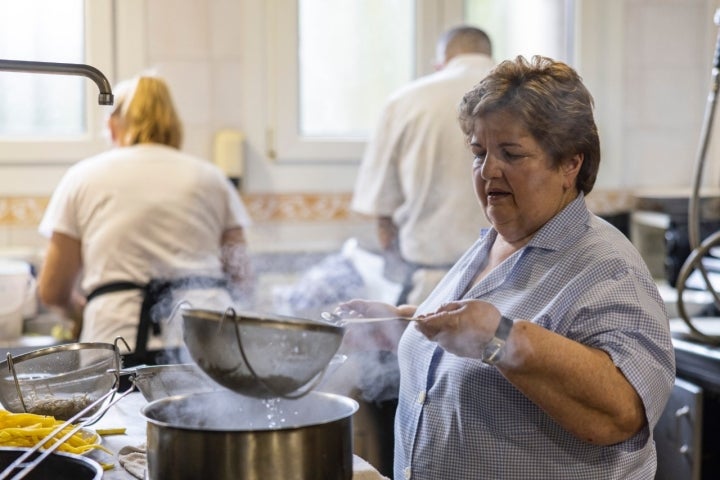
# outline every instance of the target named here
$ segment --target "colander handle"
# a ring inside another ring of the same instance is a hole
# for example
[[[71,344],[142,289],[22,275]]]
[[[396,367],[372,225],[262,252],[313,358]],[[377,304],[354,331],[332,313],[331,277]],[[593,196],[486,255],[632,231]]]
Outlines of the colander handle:
[[[73,426],[73,422],[78,420],[83,415],[103,402],[116,393],[117,389],[112,389],[79,412],[74,416],[62,424],[57,427],[41,440],[35,444],[33,448],[29,449],[17,458],[0,473],[0,480],[5,480],[20,467],[20,471],[12,477],[12,480],[18,480],[24,478],[45,459],[80,429],[92,422],[88,421],[82,421]],[[68,427],[73,427],[61,437],[30,462],[25,464],[25,461],[38,451],[50,440],[64,431]],[[101,410],[103,414],[119,401],[130,393],[134,391],[134,385],[133,385],[116,398],[111,401],[105,406]]]
[[[312,381],[305,385],[306,389],[302,390],[298,389],[295,393],[287,394],[278,392],[258,375],[253,368],[245,352],[237,319],[237,313],[232,307],[228,307],[223,314],[220,325],[228,318],[233,322],[239,350],[246,367],[260,385],[277,397],[289,399],[297,399],[307,394],[318,385],[327,369],[327,366],[312,379]]]
[[[8,368],[12,374],[17,393],[23,409],[23,411],[27,413],[27,408],[25,404],[17,375],[14,364],[14,360],[12,354],[8,351],[7,356]]]

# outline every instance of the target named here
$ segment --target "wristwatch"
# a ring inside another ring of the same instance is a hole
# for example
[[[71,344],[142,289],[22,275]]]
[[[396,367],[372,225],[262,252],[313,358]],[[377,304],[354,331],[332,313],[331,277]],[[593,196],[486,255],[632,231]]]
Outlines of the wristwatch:
[[[481,358],[482,362],[490,365],[494,365],[503,358],[505,344],[514,322],[509,318],[501,315],[500,322],[492,340],[484,347]]]

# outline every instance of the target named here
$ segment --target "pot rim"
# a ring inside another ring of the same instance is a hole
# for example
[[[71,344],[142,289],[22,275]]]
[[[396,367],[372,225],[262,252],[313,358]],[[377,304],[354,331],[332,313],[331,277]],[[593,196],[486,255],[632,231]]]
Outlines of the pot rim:
[[[92,469],[93,476],[93,480],[101,479],[104,473],[102,466],[96,461],[88,457],[67,452],[54,451],[49,456],[64,457],[74,463],[82,464],[89,469]],[[18,453],[20,455],[30,449],[22,447],[0,447],[0,451],[13,452]],[[0,472],[3,467],[0,467]]]
[[[288,316],[278,314],[244,311],[232,311],[235,313],[229,313],[215,310],[188,308],[183,308],[182,313],[183,317],[188,317],[202,320],[215,321],[222,321],[227,320],[236,322],[239,326],[246,325],[264,327],[270,327],[280,329],[296,329],[318,331],[326,331],[336,333],[343,334],[345,330],[344,326],[335,325],[321,320],[315,320],[298,317]]]
[[[296,399],[277,398],[284,402],[307,402],[313,399],[322,399],[340,404],[346,408],[345,412],[337,413],[331,417],[315,422],[299,425],[286,425],[279,427],[235,428],[222,428],[190,426],[178,424],[181,420],[171,422],[156,419],[148,415],[151,411],[173,403],[190,401],[191,397],[197,398],[200,404],[202,397],[209,397],[221,395],[235,396],[246,401],[257,403],[267,401],[266,399],[244,396],[227,390],[225,391],[202,392],[171,396],[153,401],[141,408],[140,412],[148,423],[164,428],[194,432],[230,433],[234,434],[241,433],[283,432],[304,429],[309,427],[320,426],[351,418],[359,410],[359,403],[352,398],[333,393],[313,391],[304,396]]]

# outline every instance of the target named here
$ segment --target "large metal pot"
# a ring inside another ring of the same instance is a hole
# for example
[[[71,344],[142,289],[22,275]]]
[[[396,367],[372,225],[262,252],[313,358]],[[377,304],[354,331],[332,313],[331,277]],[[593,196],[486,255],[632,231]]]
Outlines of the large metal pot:
[[[212,478],[218,480],[248,480],[271,479],[296,480],[351,480],[353,473],[352,416],[358,409],[358,403],[347,397],[326,393],[312,392],[298,399],[278,399],[266,400],[239,395],[228,390],[169,397],[151,402],[141,410],[147,421],[147,470],[149,480]]]

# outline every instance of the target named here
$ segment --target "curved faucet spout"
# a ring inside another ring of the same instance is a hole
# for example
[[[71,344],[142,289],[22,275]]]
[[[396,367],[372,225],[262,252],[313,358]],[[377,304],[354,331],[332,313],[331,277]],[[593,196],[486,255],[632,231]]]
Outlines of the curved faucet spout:
[[[10,60],[0,59],[0,71],[9,71],[29,73],[54,74],[85,76],[95,82],[99,89],[98,103],[101,105],[113,105],[113,96],[109,82],[103,73],[95,67],[84,64],[28,61]]]

